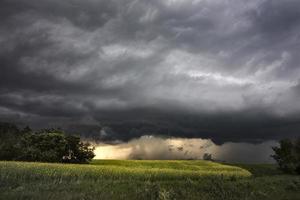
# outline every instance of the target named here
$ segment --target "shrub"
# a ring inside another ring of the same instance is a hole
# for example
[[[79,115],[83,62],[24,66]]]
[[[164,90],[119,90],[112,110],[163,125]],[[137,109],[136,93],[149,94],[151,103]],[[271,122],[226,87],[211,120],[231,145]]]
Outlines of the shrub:
[[[19,130],[16,125],[10,123],[6,123],[0,122],[0,160],[11,160],[16,159],[17,155],[19,155],[20,151],[18,142],[23,132],[24,131]]]
[[[45,132],[43,133],[32,133],[24,135],[21,139],[21,146],[22,152],[20,155],[19,160],[30,161],[53,162],[59,162],[66,153],[66,148],[67,142],[63,133],[49,133]]]
[[[53,133],[51,129],[51,132],[35,133],[28,134],[24,135],[21,139],[21,146],[22,152],[19,159],[21,160],[28,161],[54,162],[82,163],[86,163],[90,161],[94,156],[94,148],[89,145],[91,144],[81,142],[79,137],[73,136],[67,136],[62,132],[58,131]]]
[[[203,158],[203,160],[213,161],[212,156],[212,154],[206,153],[204,153]]]
[[[28,127],[21,130],[18,129],[16,125],[8,123],[0,123],[0,160],[16,160],[29,161],[52,162],[84,163],[89,162],[94,156],[94,149],[89,143],[85,143],[81,141],[79,137],[76,136],[66,135],[63,131],[55,129],[45,129],[35,133]]]
[[[272,147],[275,153],[275,154],[271,156],[275,159],[278,164],[279,168],[280,169],[285,172],[290,173],[296,173],[300,174],[300,138],[299,138],[295,140],[285,139],[280,141],[280,146],[278,147]]]

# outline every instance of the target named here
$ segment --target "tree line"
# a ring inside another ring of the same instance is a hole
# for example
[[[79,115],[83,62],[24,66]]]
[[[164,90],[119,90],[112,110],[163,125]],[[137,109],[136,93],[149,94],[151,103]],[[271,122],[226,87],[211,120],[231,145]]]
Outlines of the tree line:
[[[86,163],[90,162],[95,155],[94,152],[94,147],[89,143],[81,141],[80,137],[67,134],[61,130],[57,129],[44,129],[37,131],[31,130],[28,126],[20,130],[16,125],[9,123],[0,123],[0,160],[28,161],[45,162],[54,162],[77,163]]]

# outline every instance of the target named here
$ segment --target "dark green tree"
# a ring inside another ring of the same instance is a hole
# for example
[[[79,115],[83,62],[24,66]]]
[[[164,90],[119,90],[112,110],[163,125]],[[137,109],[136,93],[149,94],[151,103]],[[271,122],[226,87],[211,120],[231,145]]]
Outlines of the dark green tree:
[[[297,174],[300,174],[300,138],[299,138],[295,141],[294,145],[296,157],[297,162],[296,171]]]
[[[94,151],[95,148],[90,145],[90,143],[87,143],[81,142],[79,137],[70,135],[66,137],[67,144],[66,147],[66,152],[68,153],[68,157],[64,157],[64,161],[67,162],[71,162],[86,163],[90,161],[95,156]]]
[[[94,152],[94,148],[88,143],[82,142],[79,137],[70,135],[66,135],[61,129],[43,129],[37,132],[33,132],[28,126],[23,129],[19,130],[14,124],[6,123],[0,123],[0,160],[19,160],[28,161],[51,162],[58,162],[81,163],[88,163],[95,156]]]
[[[0,122],[0,160],[15,160],[17,156],[18,156],[20,151],[18,142],[20,138],[22,133],[21,132],[17,127],[16,125],[9,123]]]
[[[285,172],[290,173],[294,173],[296,172],[300,174],[300,138],[295,140],[285,139],[280,141],[279,143],[279,147],[272,147],[272,150],[273,148],[275,154],[271,156],[277,161],[279,168],[280,169]]]
[[[21,155],[19,159],[27,161],[54,162],[80,163],[88,163],[95,156],[94,152],[94,148],[89,143],[85,143],[81,141],[79,137],[71,135],[67,136],[61,131],[56,131],[52,129],[50,130],[43,130],[43,132],[37,133],[32,133],[24,135],[21,139],[21,147],[22,151]]]
[[[212,154],[206,153],[204,153],[203,158],[203,160],[213,161],[212,156]]]
[[[65,151],[65,147],[67,144],[64,134],[60,133],[49,133],[46,132],[42,133],[31,133],[24,135],[21,139],[21,146],[22,152],[19,158],[21,160],[30,161],[53,162],[59,162],[66,153]]]

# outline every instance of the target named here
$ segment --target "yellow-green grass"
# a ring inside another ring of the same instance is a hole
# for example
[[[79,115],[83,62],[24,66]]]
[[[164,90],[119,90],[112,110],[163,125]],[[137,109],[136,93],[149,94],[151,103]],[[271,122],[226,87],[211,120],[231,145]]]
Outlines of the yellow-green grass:
[[[64,179],[72,179],[85,178],[97,180],[98,179],[106,179],[121,180],[125,179],[148,180],[171,180],[194,179],[198,179],[204,176],[242,177],[247,177],[251,176],[251,173],[244,169],[238,167],[221,164],[208,161],[143,161],[137,160],[139,161],[130,160],[132,161],[108,160],[95,160],[90,165],[66,164],[35,163],[25,162],[0,162],[0,168],[1,176],[8,176],[15,177],[19,179],[26,179],[30,178],[43,179],[51,179],[55,178]]]
[[[62,200],[97,199],[105,200],[122,199],[136,200],[143,199],[180,199],[215,200],[258,200],[262,199],[275,200],[300,200],[300,180],[299,176],[292,176],[275,173],[264,175],[268,168],[278,172],[273,166],[251,165],[229,165],[206,161],[148,160],[95,160],[90,164],[86,165],[15,162],[0,161],[0,199],[46,199]]]

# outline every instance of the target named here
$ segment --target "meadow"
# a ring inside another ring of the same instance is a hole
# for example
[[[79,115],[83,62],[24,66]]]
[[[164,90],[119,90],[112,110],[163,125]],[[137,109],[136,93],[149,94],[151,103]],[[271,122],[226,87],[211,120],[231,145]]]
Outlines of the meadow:
[[[225,164],[208,161],[201,161],[191,160],[187,161],[165,160],[160,161],[152,160],[93,160],[90,164],[86,165],[72,164],[59,164],[39,163],[4,161],[0,161],[0,199],[53,199],[57,200],[61,199],[65,200],[74,199],[140,199],[173,199],[222,200],[258,200],[262,199],[279,200],[300,200],[300,177],[292,175],[285,175],[278,171],[274,165],[243,165]]]

